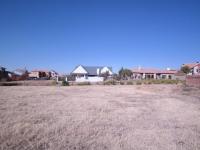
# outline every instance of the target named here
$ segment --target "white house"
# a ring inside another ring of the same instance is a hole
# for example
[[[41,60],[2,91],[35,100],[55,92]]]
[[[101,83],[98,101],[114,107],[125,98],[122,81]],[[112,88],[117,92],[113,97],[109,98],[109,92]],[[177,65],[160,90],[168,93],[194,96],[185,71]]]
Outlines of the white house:
[[[104,79],[103,74],[108,74],[108,76],[112,76],[113,74],[112,69],[111,67],[103,66],[104,67],[100,66],[84,66],[80,65],[76,67],[71,73],[71,75],[75,76],[75,81],[78,82],[102,82]]]
[[[185,64],[181,65],[184,66],[188,66],[190,69],[190,73],[189,71],[188,75],[200,75],[200,63],[198,62],[195,63]]]

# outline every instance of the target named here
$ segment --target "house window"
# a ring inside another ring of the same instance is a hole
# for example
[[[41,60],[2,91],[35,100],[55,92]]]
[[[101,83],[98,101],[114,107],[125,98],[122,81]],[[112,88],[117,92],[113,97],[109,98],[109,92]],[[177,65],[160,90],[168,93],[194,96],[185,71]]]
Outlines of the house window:
[[[166,75],[162,75],[162,79],[166,79]]]

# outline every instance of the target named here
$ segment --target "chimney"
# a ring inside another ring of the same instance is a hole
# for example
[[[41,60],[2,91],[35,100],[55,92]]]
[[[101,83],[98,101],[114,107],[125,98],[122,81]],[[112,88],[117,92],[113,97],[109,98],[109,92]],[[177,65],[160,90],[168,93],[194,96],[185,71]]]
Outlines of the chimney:
[[[99,75],[100,71],[99,67],[98,69],[97,67],[97,75]]]

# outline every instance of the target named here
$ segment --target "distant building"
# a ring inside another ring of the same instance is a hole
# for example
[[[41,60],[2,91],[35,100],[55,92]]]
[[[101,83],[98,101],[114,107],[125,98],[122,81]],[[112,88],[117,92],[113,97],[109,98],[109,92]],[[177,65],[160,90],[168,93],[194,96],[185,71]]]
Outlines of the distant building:
[[[25,69],[21,69],[19,68],[17,69],[16,69],[12,72],[16,75],[21,76],[29,72]]]
[[[56,71],[52,70],[50,70],[50,74],[51,78],[57,78],[59,75]]]
[[[12,81],[25,80],[28,78],[28,71],[25,69],[18,69],[20,68],[16,69],[12,72],[9,72],[9,76]]]
[[[46,70],[39,70],[35,69],[37,70],[32,70],[29,74],[29,78],[50,78],[51,76],[49,75],[51,75],[50,71]]]
[[[190,69],[190,73],[189,71],[188,75],[200,75],[200,63],[198,62],[195,63],[183,64],[182,67],[184,66],[188,66]]]
[[[111,67],[101,66],[84,66],[80,65],[76,67],[71,73],[71,76],[72,74],[75,78],[75,81],[78,82],[100,82],[104,81],[104,79],[103,75],[106,74],[109,76],[112,76],[113,74],[112,69]]]
[[[29,74],[29,78],[50,78],[48,79],[52,78],[50,79],[56,79],[59,74],[55,71],[53,70],[48,70],[34,69],[36,70],[32,70]]]
[[[178,71],[174,70],[167,69],[165,70],[156,69],[152,69],[137,67],[139,68],[136,68],[132,69],[132,74],[133,72],[132,78],[135,79],[174,79],[174,74]]]

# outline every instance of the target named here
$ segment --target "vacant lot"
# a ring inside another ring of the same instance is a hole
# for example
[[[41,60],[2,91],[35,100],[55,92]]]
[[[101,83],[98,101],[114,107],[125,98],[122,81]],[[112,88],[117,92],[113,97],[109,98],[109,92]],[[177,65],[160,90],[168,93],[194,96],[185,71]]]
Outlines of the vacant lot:
[[[131,85],[129,86],[84,86],[62,87],[28,87],[24,86],[14,87],[0,87],[0,149],[15,149],[19,150],[44,149],[58,150],[63,149],[83,149],[88,150],[92,149],[96,150],[107,149],[119,150],[117,149],[150,150],[200,150],[200,90],[196,89],[186,88],[179,85]]]

